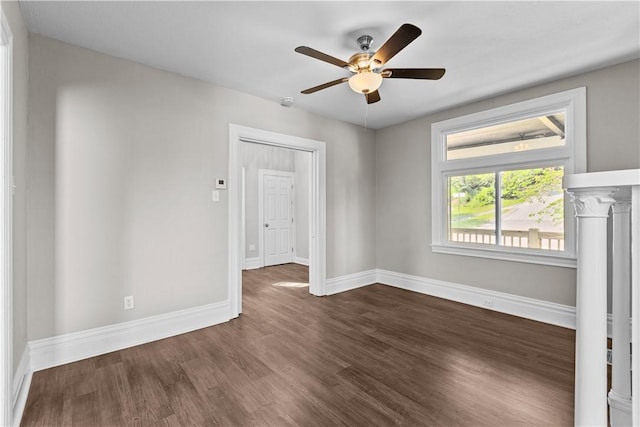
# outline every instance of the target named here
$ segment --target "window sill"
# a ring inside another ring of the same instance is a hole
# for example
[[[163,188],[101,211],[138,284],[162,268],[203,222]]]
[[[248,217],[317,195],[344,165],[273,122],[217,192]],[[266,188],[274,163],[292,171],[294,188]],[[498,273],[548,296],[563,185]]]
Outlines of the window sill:
[[[563,253],[557,252],[553,255],[549,255],[540,251],[520,251],[515,248],[501,249],[482,247],[474,247],[474,245],[446,245],[433,243],[431,246],[434,253],[439,253],[456,255],[477,257],[498,260],[528,263],[569,268],[576,268],[577,262],[575,258]]]

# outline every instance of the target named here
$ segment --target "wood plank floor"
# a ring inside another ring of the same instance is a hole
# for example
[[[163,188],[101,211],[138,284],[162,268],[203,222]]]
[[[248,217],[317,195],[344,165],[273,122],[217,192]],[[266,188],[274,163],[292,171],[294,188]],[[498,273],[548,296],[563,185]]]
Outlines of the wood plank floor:
[[[381,285],[371,286],[321,299],[308,294],[306,267],[293,264],[244,272],[244,314],[228,323],[35,373],[22,422],[22,426],[284,426],[288,425],[311,426],[566,426],[573,425],[574,331]]]

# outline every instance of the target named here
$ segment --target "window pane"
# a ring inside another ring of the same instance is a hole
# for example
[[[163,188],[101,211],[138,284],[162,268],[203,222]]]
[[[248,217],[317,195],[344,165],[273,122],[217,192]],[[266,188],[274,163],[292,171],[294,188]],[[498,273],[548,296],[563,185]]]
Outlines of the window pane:
[[[506,171],[501,173],[501,239],[500,244],[504,246],[534,248],[550,250],[564,250],[564,200],[562,186],[563,167],[554,167],[552,168],[543,168]]]
[[[525,151],[565,145],[565,115],[563,111],[553,114],[547,115],[495,125],[446,135],[446,154],[447,160],[481,157],[518,151]]]
[[[448,177],[448,208],[449,240],[456,242],[465,242],[491,244],[495,244],[495,173],[470,175]]]

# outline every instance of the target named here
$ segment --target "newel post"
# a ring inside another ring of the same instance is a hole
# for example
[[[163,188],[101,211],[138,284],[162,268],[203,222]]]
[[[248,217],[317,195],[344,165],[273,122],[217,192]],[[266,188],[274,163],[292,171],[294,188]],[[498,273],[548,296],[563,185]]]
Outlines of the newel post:
[[[610,419],[612,427],[632,425],[631,402],[631,370],[630,353],[631,331],[630,323],[631,279],[631,241],[630,237],[631,199],[630,191],[621,191],[615,196],[616,202],[612,207],[613,225],[612,274],[612,387],[609,393]]]
[[[576,426],[607,426],[607,221],[609,209],[615,201],[611,195],[618,189],[609,187],[598,188],[578,189],[567,188],[567,192],[571,194],[577,220],[577,264],[576,327],[575,395],[575,418],[574,422]]]

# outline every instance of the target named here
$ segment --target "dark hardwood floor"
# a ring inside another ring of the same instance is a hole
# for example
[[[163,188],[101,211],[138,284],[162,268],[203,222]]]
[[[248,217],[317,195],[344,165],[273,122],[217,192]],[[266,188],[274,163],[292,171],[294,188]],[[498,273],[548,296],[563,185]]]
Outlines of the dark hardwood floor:
[[[306,267],[293,264],[244,272],[244,312],[240,318],[224,324],[35,373],[22,422],[22,426],[217,426],[392,426],[550,426],[573,425],[574,331],[377,284],[321,299],[308,294]]]

